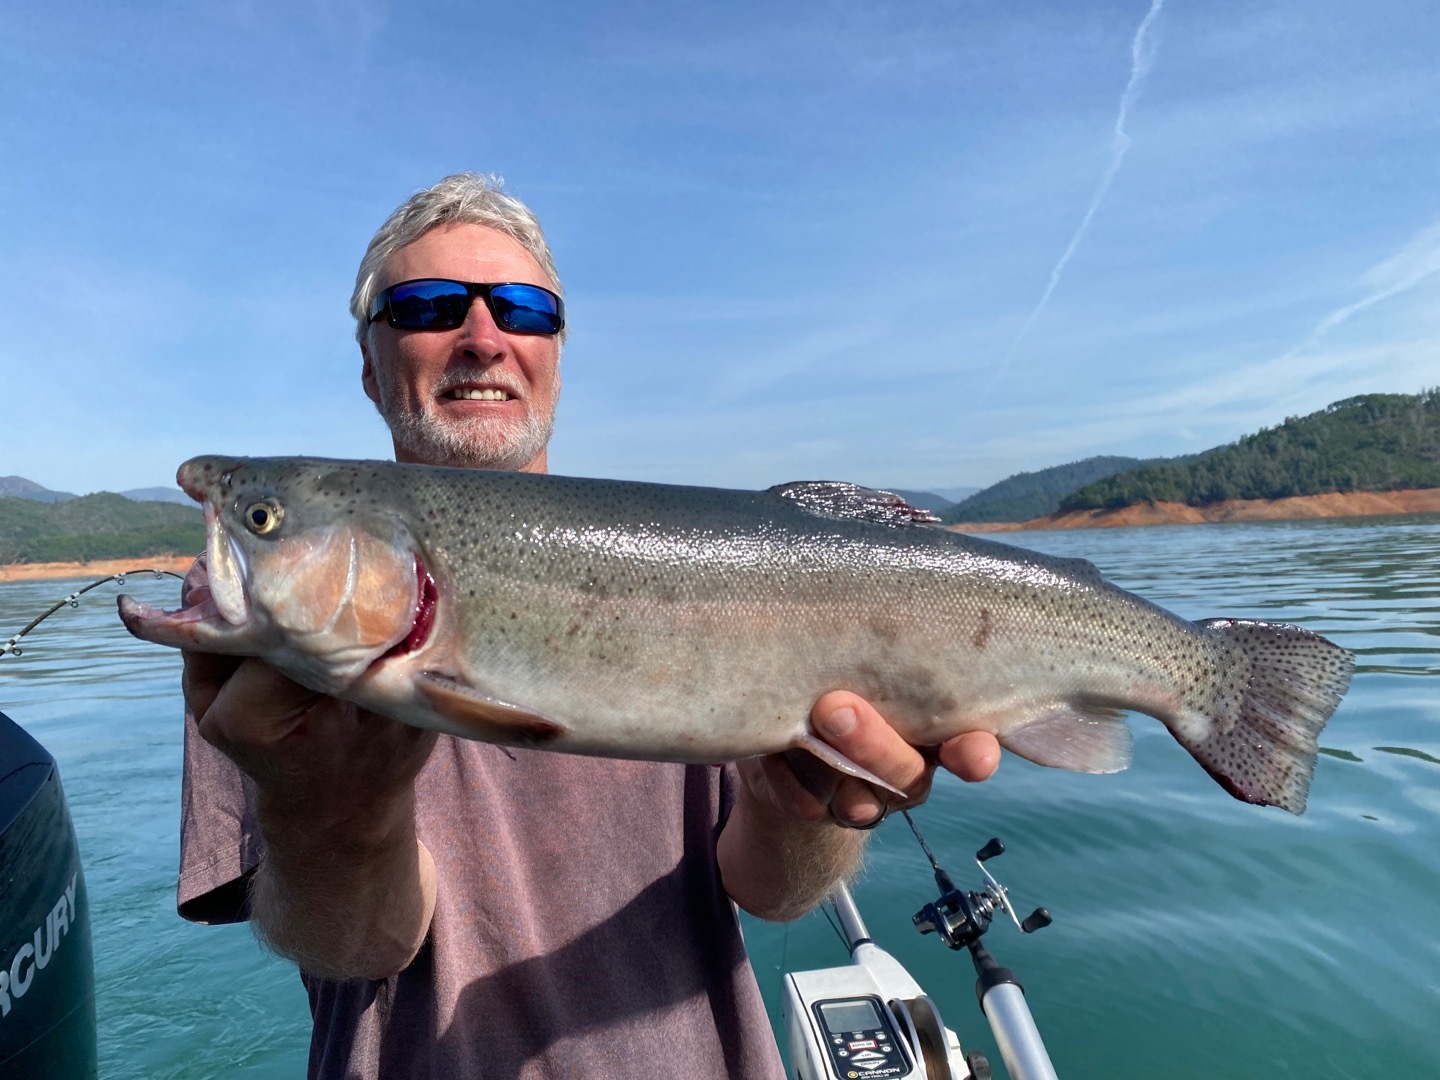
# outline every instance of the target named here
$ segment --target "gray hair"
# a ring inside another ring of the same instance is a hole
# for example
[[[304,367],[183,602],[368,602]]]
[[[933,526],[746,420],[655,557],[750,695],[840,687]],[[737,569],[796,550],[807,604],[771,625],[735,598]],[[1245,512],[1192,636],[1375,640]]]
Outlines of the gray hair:
[[[381,269],[391,255],[438,226],[450,224],[473,224],[493,229],[514,239],[535,258],[547,275],[554,290],[564,295],[555,264],[538,219],[522,201],[502,191],[503,180],[497,175],[466,172],[449,175],[436,184],[413,195],[390,215],[371,240],[360,263],[349,308],[356,321],[356,340],[365,340],[370,305],[375,297]]]

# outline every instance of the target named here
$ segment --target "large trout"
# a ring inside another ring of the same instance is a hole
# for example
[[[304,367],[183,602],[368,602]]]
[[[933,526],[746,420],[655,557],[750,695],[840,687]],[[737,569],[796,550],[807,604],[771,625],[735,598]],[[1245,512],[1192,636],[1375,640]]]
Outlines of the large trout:
[[[827,690],[853,690],[871,701],[910,744],[926,747],[971,730],[991,731],[1008,750],[1040,764],[1090,772],[1120,771],[1130,763],[1131,740],[1123,709],[1155,716],[1225,789],[1241,800],[1303,812],[1319,734],[1349,684],[1354,661],[1343,648],[1295,626],[1232,619],[1189,622],[1104,581],[1090,563],[1051,557],[930,527],[934,519],[887,494],[845,484],[797,483],[754,492],[324,459],[199,457],[182,465],[177,480],[206,513],[208,581],[180,611],[164,612],[121,597],[120,614],[136,637],[186,649],[263,657],[302,684],[409,723],[486,741],[605,756],[711,762],[804,747],[842,768],[849,765],[807,729],[811,704]]]

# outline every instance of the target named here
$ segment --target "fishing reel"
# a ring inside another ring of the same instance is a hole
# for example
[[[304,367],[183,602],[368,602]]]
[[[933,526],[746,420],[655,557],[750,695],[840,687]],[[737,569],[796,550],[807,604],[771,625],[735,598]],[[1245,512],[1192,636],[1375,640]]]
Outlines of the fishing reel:
[[[1051,924],[1054,920],[1046,908],[1038,907],[1022,921],[1008,899],[1008,890],[986,869],[985,862],[1006,852],[1000,838],[993,838],[975,853],[975,861],[986,881],[985,887],[979,891],[958,889],[949,876],[937,863],[922,838],[921,843],[930,859],[941,894],[937,900],[928,904],[911,918],[920,934],[936,933],[949,948],[957,950],[976,944],[987,930],[996,911],[1003,910],[1023,933],[1033,933]]]
[[[985,863],[1006,851],[1000,838],[993,838],[976,852],[975,861],[987,884],[980,890],[960,890],[940,865],[908,812],[906,819],[932,867],[941,896],[912,916],[912,923],[922,935],[934,933],[952,950],[968,949],[977,975],[976,994],[981,1009],[987,1018],[1008,1071],[1013,1080],[1055,1080],[1056,1075],[1027,1004],[1022,987],[1014,972],[999,965],[981,942],[996,912],[1002,910],[1023,933],[1030,934],[1050,925],[1053,920],[1047,909],[1038,907],[1021,921],[1010,902],[1007,889],[987,870]],[[966,1059],[975,1080],[989,1080],[990,1064],[977,1054]]]

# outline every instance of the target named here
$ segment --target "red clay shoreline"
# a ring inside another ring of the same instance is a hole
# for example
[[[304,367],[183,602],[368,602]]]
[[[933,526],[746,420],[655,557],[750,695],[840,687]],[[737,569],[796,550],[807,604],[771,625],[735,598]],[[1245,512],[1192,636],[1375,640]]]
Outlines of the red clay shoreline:
[[[83,562],[35,563],[17,563],[0,566],[0,583],[35,580],[78,579],[94,580],[123,572],[147,569],[165,570],[184,575],[194,561],[194,555],[181,556],[157,556]]]
[[[1172,502],[1146,502],[1111,510],[1071,511],[1049,515],[1021,523],[965,523],[949,527],[955,531],[974,533],[1187,524],[1331,518],[1432,513],[1440,512],[1440,487],[1382,492],[1333,493],[1268,500],[1228,500],[1199,508]]]

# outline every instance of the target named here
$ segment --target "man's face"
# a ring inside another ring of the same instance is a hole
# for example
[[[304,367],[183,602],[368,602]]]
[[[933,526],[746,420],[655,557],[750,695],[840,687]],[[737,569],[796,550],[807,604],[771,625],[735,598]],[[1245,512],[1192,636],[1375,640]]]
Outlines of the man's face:
[[[543,472],[560,385],[558,336],[507,333],[497,326],[482,298],[473,299],[464,324],[454,330],[402,330],[390,327],[383,317],[371,324],[362,344],[364,389],[391,428],[397,460],[427,464]],[[518,282],[555,287],[539,264],[517,241],[495,230],[471,224],[439,226],[393,254],[382,269],[378,288],[417,278],[443,278],[471,282]]]

